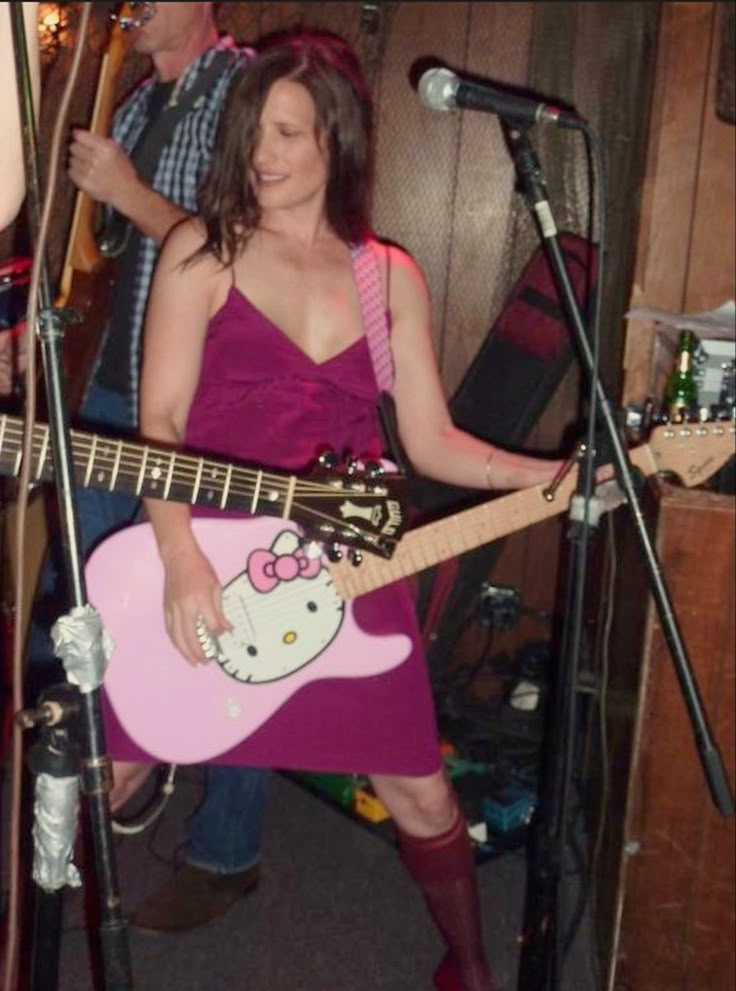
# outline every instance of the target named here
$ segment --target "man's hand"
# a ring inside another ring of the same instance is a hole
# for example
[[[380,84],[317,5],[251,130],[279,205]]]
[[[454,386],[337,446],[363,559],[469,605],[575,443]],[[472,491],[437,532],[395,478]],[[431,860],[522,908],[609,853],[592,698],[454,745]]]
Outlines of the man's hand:
[[[115,141],[78,128],[73,130],[68,172],[71,179],[81,191],[95,200],[109,205],[133,224],[144,235],[151,238],[160,245],[173,226],[189,214],[165,198],[140,178],[131,160]]]
[[[125,213],[124,206],[130,196],[141,184],[134,166],[128,157],[114,140],[94,134],[88,131],[75,128],[71,145],[68,174],[77,187],[83,192],[95,200],[106,203]]]

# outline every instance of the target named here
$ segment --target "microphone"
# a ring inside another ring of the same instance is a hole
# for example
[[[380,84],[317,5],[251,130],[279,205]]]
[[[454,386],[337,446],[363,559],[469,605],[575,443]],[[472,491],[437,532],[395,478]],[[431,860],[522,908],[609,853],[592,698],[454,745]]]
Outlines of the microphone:
[[[584,121],[575,114],[526,96],[521,96],[487,83],[472,82],[463,80],[446,67],[435,67],[424,72],[418,83],[418,93],[422,103],[430,109],[442,111],[457,109],[475,110],[494,114],[521,123],[533,123],[550,122],[564,128],[580,128]]]

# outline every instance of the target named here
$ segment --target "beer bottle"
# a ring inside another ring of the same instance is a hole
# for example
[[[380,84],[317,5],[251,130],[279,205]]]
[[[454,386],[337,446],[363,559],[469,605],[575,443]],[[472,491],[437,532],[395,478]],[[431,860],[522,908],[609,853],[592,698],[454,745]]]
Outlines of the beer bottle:
[[[680,335],[676,363],[666,382],[664,397],[664,404],[667,415],[670,422],[681,422],[697,411],[697,389],[693,369],[696,340],[695,334],[689,330],[683,330]]]

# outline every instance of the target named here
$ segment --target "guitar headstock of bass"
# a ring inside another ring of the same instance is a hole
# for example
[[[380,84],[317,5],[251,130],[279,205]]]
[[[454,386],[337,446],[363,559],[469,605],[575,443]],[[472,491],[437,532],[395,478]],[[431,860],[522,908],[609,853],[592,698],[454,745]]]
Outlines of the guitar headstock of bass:
[[[354,564],[359,564],[364,551],[389,559],[407,526],[406,479],[385,463],[375,462],[362,463],[352,459],[340,465],[335,455],[328,453],[321,456],[318,465],[309,476],[297,480],[289,515],[305,530],[305,537],[322,544],[329,559],[335,561],[340,560],[346,552]]]

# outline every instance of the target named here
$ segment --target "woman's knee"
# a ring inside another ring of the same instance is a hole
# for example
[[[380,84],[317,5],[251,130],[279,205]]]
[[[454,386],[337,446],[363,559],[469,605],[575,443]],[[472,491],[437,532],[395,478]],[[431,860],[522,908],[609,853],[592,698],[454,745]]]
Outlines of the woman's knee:
[[[443,771],[425,777],[373,776],[371,781],[376,793],[388,810],[398,828],[413,835],[429,837],[444,832],[452,826],[457,816],[457,802],[453,791]]]

